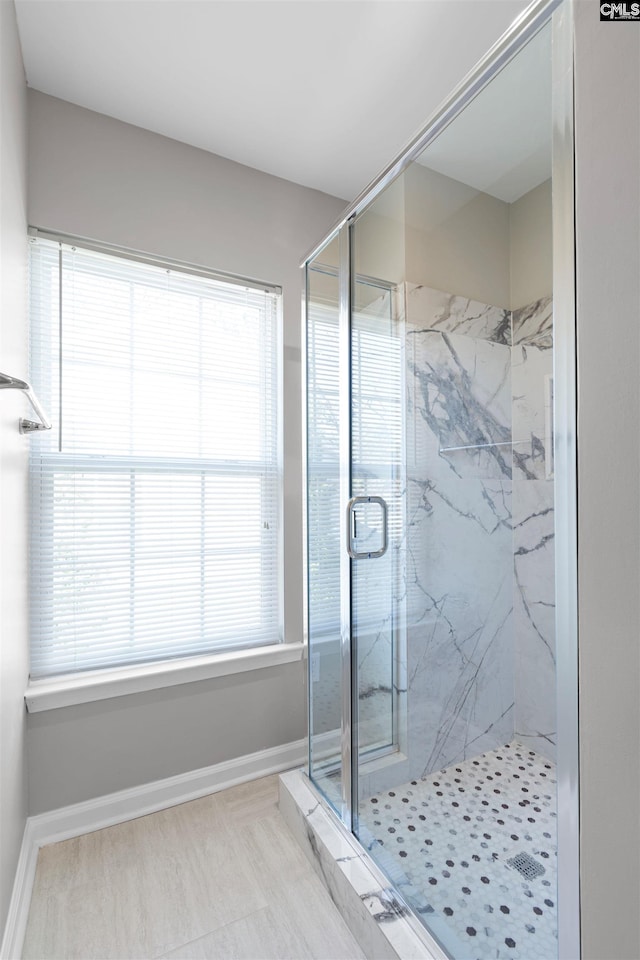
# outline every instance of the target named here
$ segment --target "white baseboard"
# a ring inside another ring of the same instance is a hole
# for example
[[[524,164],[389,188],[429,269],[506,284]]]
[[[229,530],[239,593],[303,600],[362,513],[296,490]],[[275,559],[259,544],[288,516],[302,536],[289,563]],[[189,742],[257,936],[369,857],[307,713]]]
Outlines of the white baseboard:
[[[133,819],[249,781],[301,765],[305,761],[306,740],[300,740],[185,773],[54,810],[28,818],[38,847],[67,839]]]
[[[39,846],[35,841],[27,818],[18,860],[13,888],[2,943],[0,947],[0,960],[20,960],[22,951],[36,870],[36,866]]]
[[[44,845],[65,840],[133,819],[243,783],[302,765],[306,761],[307,741],[303,739],[182,774],[113,793],[30,817],[26,823],[5,930],[0,951],[0,960],[20,960],[35,874],[38,849]]]

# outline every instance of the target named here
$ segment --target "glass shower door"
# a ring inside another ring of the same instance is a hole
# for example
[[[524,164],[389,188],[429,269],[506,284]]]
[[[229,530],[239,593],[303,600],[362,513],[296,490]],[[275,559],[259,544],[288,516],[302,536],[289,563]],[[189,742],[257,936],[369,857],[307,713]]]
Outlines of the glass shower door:
[[[340,242],[337,236],[307,266],[306,282],[307,296],[307,536],[309,675],[310,776],[346,823],[352,824],[352,775],[344,752],[354,748],[363,762],[386,756],[397,749],[395,690],[397,644],[396,617],[392,609],[397,573],[398,492],[401,481],[402,415],[400,343],[394,319],[394,285],[358,274],[353,279],[352,356],[341,358],[341,344],[345,342],[347,315],[340,305]],[[341,574],[345,569],[344,510],[340,502],[347,488],[352,498],[349,509],[350,555],[378,558],[374,576],[354,563],[350,587],[363,614],[350,634],[344,618],[345,596]],[[354,376],[354,416],[349,430],[340,408],[345,392],[341,378],[348,367]],[[350,649],[360,650],[359,695],[352,701]],[[344,456],[347,432],[354,442],[349,487],[344,478]]]
[[[308,513],[311,776],[383,871],[398,895],[422,921],[450,957],[551,959],[558,956],[557,817],[565,818],[565,837],[574,845],[575,783],[563,786],[572,814],[556,801],[556,535],[566,553],[574,505],[570,445],[554,427],[554,416],[572,408],[567,378],[557,376],[554,413],[554,367],[572,376],[573,326],[570,286],[555,286],[554,244],[572,239],[568,210],[555,206],[571,162],[553,155],[551,27],[540,17],[479,92],[462,99],[436,134],[394,180],[357,205],[328,245],[308,265]],[[573,617],[573,600],[559,591],[563,625]],[[560,652],[573,657],[575,639],[559,630]],[[575,885],[575,862],[565,875],[564,894]],[[556,468],[565,500],[556,500]]]
[[[377,759],[397,749],[396,683],[398,644],[398,610],[401,588],[400,549],[403,479],[403,389],[401,340],[394,312],[396,301],[392,284],[356,276],[352,294],[351,336],[351,498],[349,503],[348,544],[351,561],[351,626],[352,660],[357,662],[357,687],[352,704],[352,721],[357,735],[354,742],[360,763],[369,770]]]
[[[345,777],[342,754],[345,700],[349,699],[348,678],[344,676],[341,635],[340,530],[340,472],[339,295],[339,238],[333,238],[306,267],[307,455],[307,490],[306,513],[307,539],[307,630],[309,649],[309,774],[338,813],[345,819]]]
[[[551,74],[550,29],[545,26],[467,107],[350,225],[351,259],[355,275],[378,277],[379,297],[352,286],[350,320],[350,614],[353,670],[352,715],[356,759],[352,787],[354,831],[408,902],[453,957],[557,957],[555,713],[553,378],[554,339],[552,253]],[[375,751],[380,721],[393,717],[393,750]],[[497,140],[491,131],[498,116],[505,130]],[[481,172],[474,158],[485,157]]]

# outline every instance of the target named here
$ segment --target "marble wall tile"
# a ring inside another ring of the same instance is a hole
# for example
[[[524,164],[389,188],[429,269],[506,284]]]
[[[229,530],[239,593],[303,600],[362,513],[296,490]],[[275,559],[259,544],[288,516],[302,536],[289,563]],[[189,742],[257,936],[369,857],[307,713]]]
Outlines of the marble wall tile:
[[[551,389],[552,363],[551,351],[526,344],[512,347],[512,379],[513,399],[512,418],[513,440],[513,460],[514,476],[519,479],[528,480],[544,479],[553,472],[553,461],[552,438],[546,414],[546,400]]]
[[[439,333],[408,328],[407,332],[408,404],[411,416],[408,425],[407,452],[409,463],[421,464],[430,470],[439,458],[455,476],[462,478],[512,478],[511,444],[511,349],[504,345],[455,333]]]
[[[551,423],[547,420],[547,405],[551,399],[550,395],[553,370],[552,335],[552,302],[550,298],[545,298],[513,312],[512,383],[513,396],[512,425],[514,446],[513,459],[515,475],[528,480],[549,478],[553,472]]]
[[[416,777],[496,746],[519,733],[550,756],[555,738],[555,679],[553,627],[553,483],[546,479],[552,468],[545,411],[545,391],[552,368],[552,303],[548,297],[513,313],[417,285],[406,284],[407,444],[407,578],[406,583],[408,752],[411,775]]]
[[[513,670],[511,480],[511,352],[503,325],[504,311],[421,287],[409,289],[407,297],[407,472],[407,670],[408,752],[411,775],[417,777],[488,749],[513,736]]]
[[[553,366],[553,304],[551,298],[544,298],[512,312],[513,336],[512,363],[514,462],[513,507],[515,670],[515,730],[519,738],[550,759],[555,759],[556,721],[555,602],[553,446],[552,428],[546,407],[551,401]]]
[[[514,616],[516,632],[515,697],[515,734],[524,742],[530,742],[533,748],[551,759],[555,759],[556,729],[556,669],[555,614],[554,523],[554,494],[552,481],[534,480],[514,484]]]
[[[551,297],[545,297],[513,311],[511,321],[512,333],[510,342],[514,345],[523,343],[534,345],[540,349],[550,350],[553,345],[553,303]]]
[[[383,557],[355,561],[352,566],[352,630],[358,646],[359,688],[360,697],[366,697],[377,690],[391,690],[393,676],[395,608],[399,592],[399,544],[393,541]],[[395,541],[395,531],[392,526],[390,540]]]
[[[406,315],[409,326],[417,330],[430,330],[442,332],[452,332],[478,339],[488,340],[507,345],[510,343],[511,325],[511,316],[508,310],[418,284],[406,283]]]
[[[484,607],[471,603],[447,604],[447,597],[440,597],[441,612],[434,608],[432,622],[409,628],[408,638],[409,660],[408,698],[409,702],[409,746],[410,774],[413,778],[425,776],[456,761],[474,756],[508,738],[513,728],[514,687],[513,674],[512,641],[511,578],[507,573]]]

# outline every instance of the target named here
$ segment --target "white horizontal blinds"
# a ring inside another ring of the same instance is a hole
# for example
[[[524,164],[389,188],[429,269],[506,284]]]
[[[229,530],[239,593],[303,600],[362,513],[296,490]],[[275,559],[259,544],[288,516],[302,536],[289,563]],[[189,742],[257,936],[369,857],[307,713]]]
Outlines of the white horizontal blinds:
[[[39,676],[207,653],[218,650],[278,642],[280,638],[279,557],[279,473],[277,449],[277,294],[39,240],[32,246],[33,378],[53,415],[52,435],[32,444],[32,675]]]
[[[309,637],[340,637],[340,466],[339,443],[339,376],[338,367],[339,335],[338,312],[336,304],[310,300],[308,304],[307,325],[307,363],[308,457],[307,461],[308,593]]]

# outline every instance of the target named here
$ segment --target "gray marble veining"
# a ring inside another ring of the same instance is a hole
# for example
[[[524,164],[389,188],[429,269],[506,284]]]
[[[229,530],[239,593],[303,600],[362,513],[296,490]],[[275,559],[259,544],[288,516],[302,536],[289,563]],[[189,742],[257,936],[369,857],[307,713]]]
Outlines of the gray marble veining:
[[[553,434],[551,416],[553,361],[553,306],[551,298],[544,298],[513,312],[512,382],[513,390],[513,421],[514,445],[513,521],[515,664],[515,732],[518,737],[544,756],[555,759],[556,727],[555,592],[553,449]]]
[[[479,752],[512,735],[513,715],[511,486],[512,482],[511,429],[511,354],[505,324],[506,311],[425,288],[407,285],[406,361],[407,365],[407,657],[408,751],[411,776],[418,777]]]
[[[514,485],[514,613],[516,628],[515,700],[516,704],[515,726],[517,737],[530,743],[535,750],[552,759],[555,757],[556,727],[555,583],[554,572],[554,517],[553,482],[543,480],[535,480]]]
[[[511,320],[511,328],[512,332],[510,342],[514,345],[525,343],[536,346],[540,349],[552,350],[553,342],[553,302],[551,297],[546,297],[512,311]]]
[[[407,333],[407,357],[412,409],[417,422],[412,427],[408,454],[411,462],[412,446],[418,457],[424,447],[430,447],[457,477],[512,478],[511,445],[511,362],[510,349],[503,345],[455,333],[438,333],[430,330],[422,331],[409,329]],[[432,438],[437,440],[437,449],[428,441]],[[426,436],[420,437],[420,429],[425,430]]]
[[[513,727],[512,607],[510,481],[493,483],[447,477],[447,491],[430,481],[410,482],[409,496],[413,509],[409,525],[409,599],[410,621],[408,629],[408,737],[412,776],[419,776],[486,749],[508,736]]]
[[[514,440],[513,457],[515,478],[528,480],[545,479],[553,474],[553,459],[551,425],[548,418],[547,407],[551,399],[552,355],[550,351],[527,343],[522,343],[512,348],[512,387],[513,391],[512,426]]]
[[[478,339],[489,340],[507,345],[510,343],[511,329],[511,315],[509,310],[501,308],[419,284],[406,283],[406,315],[409,326],[416,329],[444,332],[452,332]]]
[[[547,756],[556,736],[553,706],[553,608],[553,483],[547,403],[552,359],[552,304],[548,297],[513,313],[413,284],[406,284],[407,468],[407,570],[406,575],[408,752],[411,775],[419,776],[493,747],[518,733],[545,742]],[[530,553],[527,536],[542,525],[542,545]],[[539,645],[545,648],[548,663],[541,667]],[[532,517],[538,503],[542,517]]]

